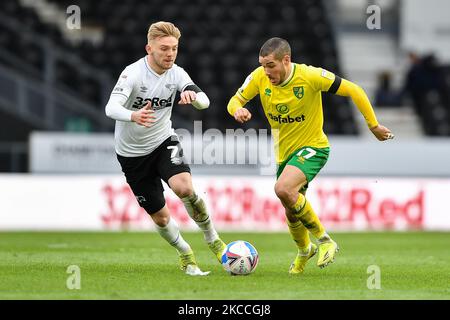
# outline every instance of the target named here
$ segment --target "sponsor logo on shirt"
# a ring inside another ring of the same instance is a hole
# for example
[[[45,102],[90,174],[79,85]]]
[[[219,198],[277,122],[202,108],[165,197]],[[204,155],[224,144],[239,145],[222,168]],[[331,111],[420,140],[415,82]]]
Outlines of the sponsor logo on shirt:
[[[278,104],[276,105],[276,109],[279,113],[283,114],[287,114],[289,111],[289,107],[285,104]]]
[[[151,101],[152,106],[154,110],[157,110],[169,107],[172,107],[172,96],[171,96],[167,99],[163,99],[156,97],[152,98]]]
[[[280,123],[288,123],[301,122],[305,121],[305,116],[303,113],[301,116],[293,117],[290,116],[284,117],[280,114],[278,115],[273,115],[272,113],[268,113],[268,118],[269,116],[270,120]]]
[[[136,97],[134,102],[132,106],[133,108],[140,109],[145,106],[149,101],[152,108],[152,109],[157,110],[164,109],[162,108],[172,107],[172,95],[171,97],[170,95],[168,99],[162,99],[158,97],[150,98],[144,98],[137,96],[139,97]]]

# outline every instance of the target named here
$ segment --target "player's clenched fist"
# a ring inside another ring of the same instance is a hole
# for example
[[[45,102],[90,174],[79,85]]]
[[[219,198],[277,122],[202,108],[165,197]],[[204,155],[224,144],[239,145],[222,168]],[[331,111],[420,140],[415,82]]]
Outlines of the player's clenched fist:
[[[146,127],[150,127],[156,120],[156,118],[154,114],[155,111],[151,108],[150,101],[144,106],[144,107],[139,110],[132,113],[131,118],[132,121],[137,123],[138,124]]]
[[[194,91],[186,90],[187,91],[183,91],[180,95],[180,101],[177,103],[182,104],[190,104],[194,101],[196,100],[196,94]]]
[[[234,114],[234,116],[235,120],[241,123],[243,123],[250,120],[252,115],[251,114],[248,109],[244,108],[239,108]]]
[[[381,125],[378,125],[370,129],[375,136],[379,141],[383,141],[394,138],[394,134],[387,128]]]

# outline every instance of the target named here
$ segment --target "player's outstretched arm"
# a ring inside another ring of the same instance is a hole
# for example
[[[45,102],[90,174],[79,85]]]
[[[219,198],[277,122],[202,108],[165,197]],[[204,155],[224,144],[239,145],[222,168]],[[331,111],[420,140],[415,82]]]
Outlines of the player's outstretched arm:
[[[354,83],[343,78],[336,93],[336,94],[342,96],[350,97],[366,120],[367,124],[371,131],[375,136],[378,140],[382,141],[395,138],[390,129],[378,123],[375,113],[369,100],[365,92],[361,87]]]
[[[246,104],[236,96],[233,96],[230,100],[227,106],[227,110],[239,123],[243,123],[250,120],[252,116],[249,110],[243,107]]]

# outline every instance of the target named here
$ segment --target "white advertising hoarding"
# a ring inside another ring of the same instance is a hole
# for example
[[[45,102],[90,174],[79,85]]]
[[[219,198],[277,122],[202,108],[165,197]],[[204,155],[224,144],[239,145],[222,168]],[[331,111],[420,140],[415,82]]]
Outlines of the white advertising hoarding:
[[[70,175],[58,176],[38,175],[0,175],[0,230],[154,230],[153,224],[145,211],[138,205],[123,176],[119,175],[76,176]],[[450,210],[446,201],[450,193],[450,179],[342,178],[316,178],[308,190],[307,196],[328,230],[450,230]],[[257,177],[253,176],[229,177],[195,176],[193,180],[196,190],[205,199],[218,230],[266,231],[286,231],[284,209],[274,193],[273,186],[275,181],[274,177]],[[184,230],[197,230],[196,226],[189,217],[181,201],[174,195],[170,189],[166,188],[166,202],[173,216]]]
[[[37,173],[102,173],[121,172],[119,164],[117,160],[114,145],[114,136],[109,133],[85,133],[39,132],[34,132],[30,134],[30,171]]]
[[[381,143],[373,137],[369,139],[350,137],[330,136],[331,156],[319,175],[340,176],[402,176],[407,177],[416,175],[437,177],[446,176],[450,177],[450,138],[432,138],[408,140],[401,136],[386,143]],[[180,138],[186,160],[193,170],[200,170],[207,174],[215,174],[220,171],[225,174],[239,175],[242,171],[249,175],[256,174],[272,176],[276,170],[272,141],[269,135],[249,129],[240,133],[232,133],[224,135],[217,130],[207,130],[202,134],[201,127],[193,134],[183,129],[176,130]],[[109,133],[33,132],[30,136],[30,172],[37,173],[121,174],[121,170],[114,148],[114,135]],[[349,154],[352,158],[352,166],[347,165]],[[223,165],[228,165],[226,171]],[[430,158],[430,154],[436,155]]]

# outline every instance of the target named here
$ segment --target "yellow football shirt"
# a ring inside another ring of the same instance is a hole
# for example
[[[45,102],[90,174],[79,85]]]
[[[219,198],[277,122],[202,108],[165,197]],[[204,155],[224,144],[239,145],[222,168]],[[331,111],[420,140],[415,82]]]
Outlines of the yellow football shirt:
[[[281,163],[293,152],[304,146],[323,148],[330,146],[327,137],[323,131],[323,115],[321,91],[328,91],[336,76],[327,70],[303,64],[292,63],[291,73],[285,81],[277,86],[271,84],[262,66],[254,70],[246,79],[244,83],[238,90],[236,94],[240,99],[247,102],[259,94],[264,111],[271,127],[277,163]]]

